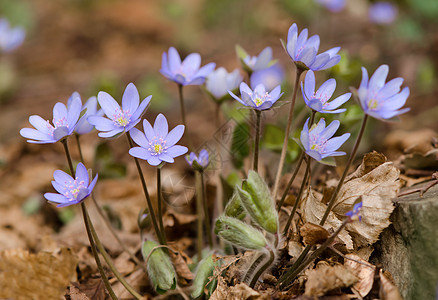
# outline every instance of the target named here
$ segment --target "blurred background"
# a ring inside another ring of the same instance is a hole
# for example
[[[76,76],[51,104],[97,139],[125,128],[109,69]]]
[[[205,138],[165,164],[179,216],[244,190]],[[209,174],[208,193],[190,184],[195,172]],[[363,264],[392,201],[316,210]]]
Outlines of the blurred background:
[[[290,101],[296,68],[281,46],[280,39],[286,40],[288,28],[296,22],[299,29],[309,28],[309,35],[318,34],[321,38],[320,52],[340,45],[342,60],[336,67],[317,73],[318,86],[329,77],[337,78],[336,96],[347,92],[350,86],[358,88],[361,77],[360,66],[365,66],[370,74],[381,64],[388,64],[390,68],[389,79],[402,76],[412,92],[406,104],[412,110],[401,117],[401,122],[387,123],[373,120],[368,127],[366,140],[362,145],[362,153],[371,149],[385,151],[390,157],[416,143],[415,138],[428,139],[438,128],[437,74],[438,70],[438,0],[414,0],[392,1],[392,10],[368,13],[374,2],[361,0],[345,0],[345,7],[328,0],[276,0],[267,2],[262,0],[93,0],[1,0],[0,5],[0,17],[6,18],[14,26],[21,26],[27,32],[23,44],[12,51],[0,52],[0,214],[2,232],[0,240],[0,248],[16,247],[33,248],[39,245],[26,228],[48,225],[47,233],[58,229],[72,218],[72,209],[56,210],[42,199],[43,193],[51,190],[50,182],[54,170],[65,165],[61,145],[29,145],[19,134],[20,128],[29,127],[28,116],[35,114],[51,120],[53,105],[58,101],[65,102],[74,91],[80,92],[83,102],[103,89],[120,101],[124,88],[131,81],[139,88],[141,99],[153,94],[151,106],[145,116],[151,122],[160,111],[166,115],[172,128],[180,123],[179,104],[176,84],[167,80],[159,73],[162,53],[173,45],[183,57],[195,51],[202,55],[202,65],[212,61],[230,71],[240,67],[235,51],[235,45],[239,43],[250,55],[257,55],[267,46],[272,47],[274,55],[284,70],[283,97],[279,100]],[[94,133],[84,137],[84,152],[87,164],[95,159],[108,179],[131,172],[125,166],[128,160],[126,141],[122,138],[103,143]],[[195,86],[189,86],[184,89],[190,130],[198,145],[209,139],[216,129],[213,120],[215,105],[202,90]],[[105,196],[126,199],[134,194],[140,198],[135,209],[127,214],[123,223],[128,230],[135,231],[136,214],[143,205],[136,182],[126,182],[125,191],[107,190]],[[343,131],[353,132],[357,130],[362,116],[361,108],[349,100],[348,111],[340,116]],[[274,123],[283,129],[287,116],[283,108],[266,114],[265,123]],[[265,148],[281,149],[282,137],[272,141],[265,135],[264,140]],[[225,115],[230,115],[239,104],[233,100],[224,106]],[[389,131],[400,130],[390,142],[386,138]],[[303,108],[303,101],[298,93],[298,111]],[[38,217],[24,219],[23,215],[32,215],[40,210]],[[176,164],[181,167],[185,162],[181,159]],[[112,186],[103,184],[101,191]],[[406,131],[416,131],[408,137]],[[100,147],[96,155],[95,147]]]

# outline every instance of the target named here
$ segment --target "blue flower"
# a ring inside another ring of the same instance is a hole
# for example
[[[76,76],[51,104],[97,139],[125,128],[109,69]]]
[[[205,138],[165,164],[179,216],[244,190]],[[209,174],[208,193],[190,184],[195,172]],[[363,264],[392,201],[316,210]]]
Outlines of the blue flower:
[[[396,6],[395,6],[389,2],[377,2],[370,6],[368,13],[369,18],[371,22],[378,24],[386,24],[384,25],[390,24],[394,21],[397,15],[397,10]]]
[[[140,122],[141,118],[150,102],[152,96],[149,96],[140,103],[140,97],[137,89],[133,83],[129,83],[124,92],[122,99],[122,108],[112,96],[105,92],[99,92],[97,97],[99,104],[107,117],[107,118],[99,116],[91,116],[87,118],[88,122],[92,125],[94,125],[97,130],[100,131],[99,136],[104,138],[116,136],[118,134],[131,130],[134,126]]]
[[[0,49],[6,52],[12,51],[13,50],[20,46],[23,42],[25,37],[25,32],[23,28],[19,27],[11,28],[9,23],[6,19],[2,18],[0,18]]]
[[[91,132],[94,128],[94,126],[90,124],[86,119],[90,116],[103,116],[103,111],[101,108],[98,112],[97,109],[97,98],[94,96],[89,98],[82,108],[82,111],[85,111],[84,115],[80,118],[78,122],[76,127],[75,132],[79,134],[85,134]],[[75,92],[74,92],[68,100],[67,105],[69,108],[71,104],[74,97],[80,97],[79,93]]]
[[[217,101],[225,96],[228,96],[228,90],[234,90],[238,88],[243,79],[242,74],[241,76],[238,69],[236,69],[230,73],[227,72],[225,68],[221,67],[216,70],[212,72],[207,76],[206,81],[206,89]]]
[[[170,47],[168,53],[164,52],[162,55],[162,65],[160,71],[160,73],[168,79],[173,81],[184,86],[189,85],[199,85],[203,84],[207,75],[213,71],[215,67],[215,63],[210,63],[200,68],[201,62],[201,56],[197,53],[189,54],[181,63],[181,59],[177,51],[174,47]]]
[[[360,214],[360,213],[362,209],[362,202],[359,202],[353,206],[353,210],[350,211],[344,214],[349,218],[349,222],[350,221],[358,220],[361,221],[362,217]]]
[[[250,85],[253,90],[257,85],[262,84],[265,86],[266,90],[271,90],[277,86],[282,84],[284,80],[284,72],[281,66],[277,63],[264,69],[253,72],[250,77]]]
[[[351,133],[346,133],[341,136],[332,138],[332,137],[340,126],[340,122],[336,120],[331,123],[326,127],[325,125],[325,121],[322,117],[317,125],[313,125],[309,130],[309,118],[308,118],[301,133],[300,139],[303,146],[306,154],[318,161],[330,156],[338,156],[345,155],[345,152],[340,152],[336,151],[349,137]]]
[[[287,52],[298,68],[305,69],[310,69],[314,71],[327,69],[335,65],[340,61],[341,57],[337,54],[341,47],[336,47],[317,55],[318,49],[319,49],[320,39],[318,35],[313,35],[308,40],[308,29],[303,29],[301,33],[298,36],[298,29],[295,23],[289,28],[286,48]]]
[[[36,128],[24,128],[20,130],[20,134],[24,137],[30,139],[26,142],[42,144],[49,143],[54,143],[72,134],[76,128],[80,114],[82,109],[82,105],[80,97],[74,97],[68,109],[65,104],[59,102],[54,105],[53,112],[53,117],[52,124],[39,116],[33,115],[29,117],[29,123]]]
[[[366,114],[378,119],[389,119],[393,117],[404,113],[410,110],[410,108],[401,109],[405,104],[410,92],[408,86],[399,91],[403,82],[403,78],[396,78],[391,80],[385,84],[386,79],[390,68],[386,65],[382,65],[374,72],[369,81],[367,70],[362,66],[362,80],[358,91],[358,95],[362,108]]]
[[[181,138],[184,132],[184,125],[178,125],[168,133],[168,125],[167,120],[163,114],[159,114],[156,118],[153,129],[150,123],[146,120],[143,121],[144,133],[134,127],[130,133],[135,143],[141,147],[134,147],[129,150],[129,155],[148,161],[149,164],[153,166],[157,166],[162,162],[173,163],[175,157],[185,154],[188,150],[188,148],[180,145],[175,145]]]
[[[89,185],[89,176],[87,170],[83,164],[79,163],[77,166],[76,171],[75,178],[64,172],[60,170],[56,170],[54,173],[54,181],[52,181],[52,185],[58,193],[45,193],[44,196],[47,200],[51,202],[58,203],[57,207],[63,207],[72,205],[80,203],[86,198],[90,195],[97,181],[98,176],[97,174]]]
[[[304,82],[304,87],[302,82],[301,84],[301,88],[304,100],[307,105],[313,110],[322,113],[340,113],[346,111],[346,109],[336,109],[350,99],[352,93],[347,93],[340,96],[328,103],[328,101],[332,96],[336,87],[336,79],[330,79],[323,83],[315,93],[315,76],[313,71],[309,70],[306,75]]]
[[[240,85],[241,98],[237,97],[235,94],[230,91],[229,92],[231,96],[242,104],[246,106],[251,107],[258,110],[266,110],[271,108],[272,106],[282,95],[280,86],[275,87],[269,94],[266,90],[263,84],[259,84],[254,90],[254,91],[250,89],[246,83],[242,82]]]
[[[186,155],[186,160],[190,166],[195,167],[193,168],[200,167],[202,171],[203,170],[208,167],[209,161],[209,154],[207,150],[206,149],[202,149],[199,153],[199,156],[198,156],[193,152],[192,152],[188,155]],[[194,164],[195,162],[195,166]]]
[[[316,2],[322,5],[332,12],[339,12],[344,9],[344,8],[346,4],[346,0],[316,0]]]
[[[250,73],[267,68],[276,62],[273,59],[272,51],[271,47],[267,47],[261,51],[258,56],[252,56],[247,53],[243,48],[238,45],[237,44],[236,49],[237,55],[245,71]]]

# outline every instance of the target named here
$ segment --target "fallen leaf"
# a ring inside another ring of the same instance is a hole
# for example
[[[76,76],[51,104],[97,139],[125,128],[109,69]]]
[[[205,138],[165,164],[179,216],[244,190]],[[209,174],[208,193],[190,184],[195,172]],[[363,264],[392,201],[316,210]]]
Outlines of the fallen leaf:
[[[345,266],[353,272],[358,278],[358,282],[353,285],[353,288],[359,293],[361,297],[365,297],[371,291],[374,281],[374,275],[376,267],[363,259],[357,255],[353,254],[347,254],[344,263]]]
[[[172,261],[173,265],[178,276],[178,280],[179,284],[183,285],[187,285],[189,280],[190,281],[194,279],[194,275],[190,270],[188,266],[187,261],[183,258],[187,257],[188,258],[187,256],[178,251],[176,253],[172,251],[169,251],[170,257]]]
[[[300,233],[303,238],[304,243],[307,245],[315,245],[324,243],[330,235],[328,231],[323,227],[319,225],[312,223],[307,222],[300,229]]]
[[[106,294],[104,284],[101,278],[90,278],[85,281],[80,283],[76,282],[70,284],[69,293],[65,296],[69,295],[71,300],[84,300],[88,299],[97,300],[105,300]]]
[[[62,248],[59,253],[41,252],[34,254],[22,249],[11,249],[0,252],[0,298],[23,299],[60,299],[69,283],[76,280],[76,273],[77,257],[67,248]]]
[[[402,298],[397,287],[391,282],[383,272],[384,271],[380,270],[379,274],[381,285],[380,283],[380,288],[379,295],[382,300],[402,300]]]
[[[240,283],[236,285],[228,287],[227,285],[222,277],[218,277],[218,284],[216,289],[212,295],[211,294],[210,300],[225,300],[223,299],[232,300],[243,300],[247,299],[256,300],[264,300],[270,298],[266,295],[262,295],[245,284],[244,283]]]
[[[315,223],[315,224],[319,223],[326,210],[327,206],[321,202],[322,195],[312,190],[305,193],[303,202],[301,206],[302,215],[304,222]],[[328,230],[332,229],[336,230],[342,225],[342,221],[338,219],[334,213],[330,212],[326,221],[323,227]],[[348,232],[344,229],[339,233],[338,238],[346,245],[347,249],[353,249],[353,242]]]
[[[350,211],[358,198],[362,197],[362,222],[354,222],[347,224],[346,228],[352,237],[356,247],[360,247],[370,245],[377,241],[381,232],[390,225],[389,217],[394,208],[392,201],[397,195],[400,188],[399,174],[399,170],[395,168],[392,162],[388,162],[379,166],[362,177],[350,180],[344,184],[340,191],[336,202],[333,208],[333,212],[340,218],[344,217],[346,212]]]
[[[373,170],[382,164],[386,162],[387,158],[382,154],[375,151],[374,151],[364,155],[361,165],[358,167],[356,171],[349,175],[347,177],[345,180],[346,182],[351,180],[357,178],[361,177]]]
[[[392,149],[398,149],[405,153],[417,153],[424,154],[429,151],[433,148],[432,143],[433,138],[437,137],[438,135],[436,132],[429,128],[425,128],[414,131],[409,131],[399,130],[391,131],[386,137],[384,141],[385,147]]]
[[[325,263],[319,263],[315,269],[309,270],[307,271],[308,279],[305,286],[305,295],[309,296],[318,297],[325,295],[328,292],[335,289],[349,287],[356,283],[358,279],[352,272],[343,265],[339,265],[331,266]]]
[[[66,294],[64,295],[66,300],[90,300],[90,298],[86,296],[86,294],[80,291],[76,286],[71,283]]]

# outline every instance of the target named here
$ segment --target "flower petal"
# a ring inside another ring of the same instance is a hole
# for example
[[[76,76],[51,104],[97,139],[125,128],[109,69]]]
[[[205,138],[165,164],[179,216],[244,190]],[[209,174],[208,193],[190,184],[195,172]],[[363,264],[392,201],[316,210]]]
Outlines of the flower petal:
[[[258,70],[266,68],[269,63],[272,59],[272,48],[270,47],[266,47],[266,48],[262,50],[262,51],[258,56],[255,64],[253,68],[253,70]]]
[[[176,157],[184,154],[188,152],[188,148],[184,146],[176,145],[173,146],[168,148],[167,150],[167,154],[172,157]]]
[[[197,72],[200,67],[201,63],[201,58],[200,54],[196,53],[191,53],[186,57],[182,63],[182,73],[188,76],[192,76]]]
[[[315,89],[315,76],[313,71],[311,70],[309,70],[306,75],[305,77],[304,84],[304,92],[307,98],[309,99],[314,95]],[[303,88],[302,89],[303,91]]]
[[[346,93],[336,98],[330,102],[325,104],[324,109],[327,110],[332,110],[337,108],[346,102],[350,99],[352,94],[350,93]]]
[[[100,137],[104,138],[108,138],[116,136],[118,134],[123,132],[125,130],[122,128],[116,128],[112,130],[107,132],[101,132],[97,135]]]
[[[62,185],[67,185],[69,182],[75,180],[70,175],[65,172],[60,170],[56,170],[54,173],[54,177],[55,181]]]
[[[37,115],[33,115],[29,117],[29,121],[32,126],[33,126],[39,131],[46,134],[50,134],[51,133],[48,124],[49,126],[48,122],[41,117]]]
[[[346,133],[342,135],[337,137],[332,138],[328,140],[325,147],[324,152],[331,152],[335,151],[341,147],[350,136],[350,133]]]
[[[166,140],[166,146],[169,147],[170,147],[176,144],[181,138],[184,132],[185,128],[185,126],[183,125],[177,125],[176,127],[169,132],[165,140]]]
[[[48,201],[58,203],[64,203],[68,202],[68,200],[65,196],[55,193],[45,193],[44,196]]]
[[[101,131],[108,131],[113,130],[119,127],[114,124],[114,122],[104,117],[96,116],[91,116],[87,118],[87,121],[91,124],[95,126],[96,130]]]
[[[140,146],[144,148],[148,148],[149,146],[149,142],[144,133],[139,130],[135,128],[133,128],[130,130],[130,134],[135,143]]]
[[[35,140],[40,141],[45,141],[49,142],[54,138],[48,134],[46,134],[42,132],[32,128],[24,128],[20,130],[20,135],[26,138]]]
[[[128,111],[132,114],[136,111],[139,105],[140,97],[138,91],[136,87],[133,83],[129,83],[126,88],[123,94],[122,99],[122,106],[123,110],[127,110]]]
[[[199,70],[195,75],[195,77],[203,77],[205,78],[207,76],[215,69],[216,65],[215,63],[208,63],[208,64],[199,69]]]
[[[63,103],[59,102],[57,103],[56,103],[53,109],[53,120],[59,120],[63,119],[67,120],[67,109],[65,105]]]
[[[181,67],[181,60],[179,55],[177,51],[174,47],[170,47],[168,51],[168,65],[171,73],[176,74],[174,73],[178,72]]]
[[[82,105],[81,98],[79,97],[73,97],[71,104],[68,110],[67,117],[67,123],[69,128],[75,128],[82,110]]]
[[[79,163],[76,168],[76,174],[75,172],[76,178],[80,181],[84,181],[84,185],[87,186],[88,186],[89,181],[89,177],[88,172],[86,168],[83,163]]]
[[[160,155],[159,153],[159,158],[162,162],[163,161],[170,163],[174,163],[174,159],[170,156],[165,153],[161,153]]]
[[[160,113],[156,118],[154,125],[154,131],[156,136],[163,139],[167,136],[168,132],[168,124],[167,120],[164,115]]]
[[[403,78],[394,78],[388,82],[378,91],[378,95],[376,98],[377,100],[381,100],[394,96],[395,94],[400,92],[400,89],[403,82]]]
[[[141,147],[134,147],[130,149],[129,148],[129,153],[131,156],[145,160],[149,160],[151,158],[151,154],[148,150]]]
[[[156,156],[151,156],[148,160],[147,158],[147,162],[151,165],[154,166],[158,166],[161,162],[161,160]]]
[[[375,96],[379,90],[383,87],[389,71],[389,67],[386,65],[381,65],[374,73],[371,77],[368,85],[369,93],[371,97],[375,97]]]
[[[131,117],[131,121],[133,121],[139,119],[144,114],[150,103],[152,96],[153,95],[150,95],[143,100],[135,111],[132,115]]]
[[[97,97],[99,104],[107,117],[111,119],[113,119],[115,114],[117,110],[120,110],[120,106],[112,96],[105,92],[101,91],[102,92],[99,92]]]

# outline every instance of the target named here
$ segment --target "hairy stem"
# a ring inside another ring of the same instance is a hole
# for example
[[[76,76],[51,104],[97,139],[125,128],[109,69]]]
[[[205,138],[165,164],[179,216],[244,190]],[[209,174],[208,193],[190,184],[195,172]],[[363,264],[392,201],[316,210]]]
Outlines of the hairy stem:
[[[93,193],[92,192],[91,197],[91,198],[99,214],[107,227],[111,233],[123,250],[125,252],[129,255],[131,259],[135,262],[137,266],[141,267],[142,269],[146,271],[146,267],[140,261],[132,252],[128,250],[124,243],[121,241],[119,237],[115,231],[108,218],[103,211],[103,210],[99,204],[98,204],[96,199]],[[76,133],[76,137],[77,145],[81,161],[84,162],[81,146],[80,139],[80,135]]]
[[[280,288],[282,288],[286,286],[295,279],[296,276],[301,272],[315,259],[322,254],[322,253],[333,241],[336,237],[346,225],[348,223],[348,219],[346,219],[336,231],[318,248],[301,264],[288,275],[280,284]]]
[[[283,205],[286,198],[294,180],[296,177],[298,173],[303,160],[305,156],[305,152],[303,150],[299,158],[293,174],[290,179],[288,183],[280,201],[278,205],[277,211],[279,212],[281,209],[282,205]],[[317,111],[312,110],[311,116],[310,119],[310,126],[312,126],[316,112]]]
[[[273,250],[269,249],[269,259],[262,265],[258,268],[256,272],[252,278],[249,285],[252,288],[254,288],[260,276],[271,266],[274,261],[275,257]],[[266,254],[263,254],[263,256],[266,256]]]
[[[107,252],[106,251],[99,238],[95,230],[87,211],[85,205],[83,207],[83,213],[85,216],[86,222],[87,222],[96,245],[99,251],[102,255],[104,259],[115,276],[131,295],[137,299],[141,299],[143,297],[135,291],[126,281],[124,277],[118,271]]]
[[[159,167],[157,167],[157,191],[158,211],[158,217],[160,229],[161,234],[162,234],[165,241],[166,241],[166,237],[163,223],[162,208],[162,196],[161,177],[161,168]]]
[[[139,175],[143,189],[147,202],[149,212],[155,232],[156,235],[161,245],[167,245],[167,244],[159,228],[157,220],[150,197],[142,170],[138,158],[134,157],[135,162]],[[127,138],[130,148],[132,148],[133,144],[131,136],[129,132],[127,132]]]
[[[336,188],[331,197],[325,212],[321,220],[319,225],[324,225],[324,224],[327,219],[330,212],[334,205],[337,196],[340,190],[343,185],[345,178],[352,163],[355,157],[361,140],[365,129],[368,118],[368,114],[364,114],[364,115],[360,130],[356,140],[352,151],[346,165],[343,173]]]
[[[282,172],[285,159],[288,146],[289,137],[293,115],[295,103],[301,75],[303,72],[303,70],[297,67],[295,84],[289,114],[287,124],[285,131],[285,136],[281,153],[275,180],[273,194],[273,198],[276,199],[279,183]]]
[[[195,177],[196,175],[195,181],[196,179],[196,210],[198,218],[197,221],[197,250],[198,262],[201,261],[202,257],[203,241],[203,222],[202,213],[203,209],[202,190],[202,186],[201,174],[200,172],[196,172]]]
[[[203,201],[204,217],[205,228],[207,237],[207,239],[210,249],[213,249],[213,242],[210,217],[209,214],[207,197],[206,190],[206,185],[204,175],[204,171],[200,172],[201,181],[202,197]]]
[[[287,236],[293,218],[295,214],[301,197],[307,182],[308,177],[310,172],[311,159],[307,155],[307,164],[304,177],[298,193],[294,204],[293,209],[289,217],[286,225],[283,232],[284,235]]]
[[[178,85],[178,89],[180,104],[181,116],[183,125],[185,126],[185,132],[187,132],[188,143],[191,149],[193,149],[193,144],[191,138],[191,137],[189,134],[188,128],[186,120],[185,108],[184,103],[183,89],[183,85],[179,84]]]
[[[261,117],[261,111],[255,109],[256,119],[256,131],[255,135],[254,154],[254,160],[253,167],[254,171],[258,172],[258,165],[259,151],[260,137]]]

